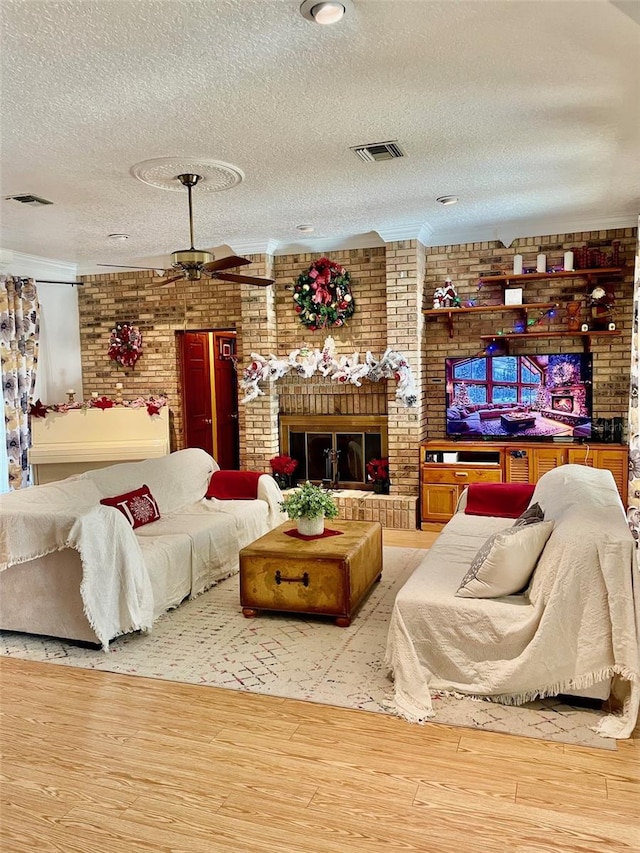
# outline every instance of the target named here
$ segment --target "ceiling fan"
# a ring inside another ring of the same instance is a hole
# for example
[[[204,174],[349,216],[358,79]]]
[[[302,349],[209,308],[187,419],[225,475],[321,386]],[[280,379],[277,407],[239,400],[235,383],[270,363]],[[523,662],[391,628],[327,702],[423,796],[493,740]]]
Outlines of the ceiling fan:
[[[190,281],[199,281],[203,273],[211,279],[241,283],[265,287],[274,283],[274,279],[232,273],[223,271],[252,263],[248,259],[236,256],[229,256],[216,260],[212,253],[194,248],[192,193],[192,189],[201,179],[200,175],[189,173],[177,175],[178,180],[187,188],[188,196],[190,245],[188,249],[179,250],[172,253],[172,267],[180,273],[167,279],[160,284],[165,286],[182,279]],[[143,267],[132,267],[136,269],[156,269]],[[119,266],[110,264],[101,264],[98,266]]]

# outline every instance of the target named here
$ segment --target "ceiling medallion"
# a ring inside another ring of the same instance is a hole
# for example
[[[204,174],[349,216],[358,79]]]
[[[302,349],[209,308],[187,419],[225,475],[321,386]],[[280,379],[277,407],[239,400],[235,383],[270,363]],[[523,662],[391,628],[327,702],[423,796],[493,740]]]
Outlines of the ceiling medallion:
[[[194,174],[199,175],[198,192],[217,192],[233,188],[242,182],[245,176],[241,169],[231,164],[215,160],[192,158],[175,156],[144,160],[132,166],[129,171],[132,176],[146,184],[160,189],[172,191],[183,191],[184,187],[177,176],[183,174]]]

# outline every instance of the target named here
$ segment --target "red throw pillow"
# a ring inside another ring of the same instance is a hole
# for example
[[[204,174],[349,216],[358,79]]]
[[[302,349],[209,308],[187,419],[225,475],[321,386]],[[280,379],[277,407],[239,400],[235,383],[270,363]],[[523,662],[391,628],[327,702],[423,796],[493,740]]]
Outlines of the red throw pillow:
[[[212,474],[205,498],[216,498],[220,500],[251,500],[257,498],[258,481],[262,474],[258,472],[227,470],[218,470]]]
[[[535,488],[534,484],[525,484],[491,483],[485,484],[469,484],[465,514],[512,518],[518,518],[528,506]]]
[[[147,485],[144,485],[140,488],[118,496],[102,499],[99,503],[119,509],[134,529],[154,521],[160,518],[159,508]]]

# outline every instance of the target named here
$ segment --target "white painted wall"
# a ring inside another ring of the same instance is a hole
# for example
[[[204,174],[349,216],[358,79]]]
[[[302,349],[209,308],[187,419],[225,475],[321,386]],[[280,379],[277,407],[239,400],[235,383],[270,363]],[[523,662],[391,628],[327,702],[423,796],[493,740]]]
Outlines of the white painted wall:
[[[35,279],[41,307],[40,326],[40,345],[34,399],[40,399],[46,404],[65,402],[67,389],[74,388],[77,400],[83,399],[78,302],[78,288],[65,283],[53,284],[41,281],[71,282],[76,280],[76,265],[0,249],[0,271],[9,275],[29,277]]]
[[[67,285],[40,283],[36,278],[36,284],[41,307],[40,322],[40,338],[39,355],[34,399],[39,399],[46,404],[61,403],[67,400],[66,393],[67,389],[75,389],[77,400],[83,400],[78,308],[78,288]]]

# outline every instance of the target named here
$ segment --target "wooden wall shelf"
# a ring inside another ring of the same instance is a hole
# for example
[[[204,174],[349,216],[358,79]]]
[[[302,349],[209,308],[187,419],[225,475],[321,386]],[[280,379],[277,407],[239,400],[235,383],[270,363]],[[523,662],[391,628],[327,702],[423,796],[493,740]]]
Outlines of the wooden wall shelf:
[[[481,306],[449,308],[428,309],[423,311],[424,316],[441,317],[446,317],[448,325],[449,337],[453,337],[453,317],[460,314],[479,313],[496,313],[518,311],[523,314],[525,321],[530,310],[543,310],[560,307],[557,302],[550,302],[548,303],[535,303],[515,305],[505,305],[505,304]]]
[[[485,335],[481,336],[481,340],[490,342],[507,341],[514,339],[549,338],[574,338],[579,337],[583,339],[583,347],[585,352],[590,352],[591,338],[602,337],[613,337],[621,335],[621,330],[615,330],[611,331],[605,330],[599,331],[577,332],[571,332],[566,331],[551,331],[512,333]]]
[[[619,274],[623,272],[623,267],[613,267],[609,268],[599,268],[570,271],[547,272],[543,273],[538,272],[521,274],[509,274],[481,277],[478,280],[484,283],[497,282],[511,282],[516,281],[521,283],[527,280],[535,280],[565,278],[573,278],[580,277],[590,279],[597,278],[601,276]]]

